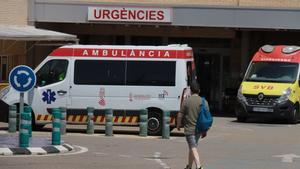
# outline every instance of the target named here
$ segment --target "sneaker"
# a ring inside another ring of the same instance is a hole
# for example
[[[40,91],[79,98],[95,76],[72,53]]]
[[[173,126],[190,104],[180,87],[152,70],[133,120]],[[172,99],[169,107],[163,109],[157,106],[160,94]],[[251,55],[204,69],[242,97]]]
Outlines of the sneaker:
[[[199,169],[204,169],[202,165],[200,168],[196,168]]]
[[[188,164],[184,169],[191,169],[191,166],[190,168]]]

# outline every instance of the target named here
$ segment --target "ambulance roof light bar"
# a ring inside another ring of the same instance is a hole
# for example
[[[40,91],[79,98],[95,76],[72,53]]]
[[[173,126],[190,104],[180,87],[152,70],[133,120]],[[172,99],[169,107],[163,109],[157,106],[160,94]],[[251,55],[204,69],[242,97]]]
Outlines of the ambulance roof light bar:
[[[262,51],[266,53],[270,53],[274,50],[274,46],[270,45],[265,45],[261,47]]]
[[[282,51],[282,52],[286,54],[290,54],[295,52],[299,50],[300,50],[300,47],[298,46],[287,46],[283,48]]]

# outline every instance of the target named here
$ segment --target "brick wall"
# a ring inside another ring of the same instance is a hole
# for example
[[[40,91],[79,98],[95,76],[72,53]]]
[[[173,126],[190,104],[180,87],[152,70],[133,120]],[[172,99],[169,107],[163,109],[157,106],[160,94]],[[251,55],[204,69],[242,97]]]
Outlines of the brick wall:
[[[0,25],[27,25],[27,15],[28,17],[27,10],[27,0],[1,0],[0,3]]]

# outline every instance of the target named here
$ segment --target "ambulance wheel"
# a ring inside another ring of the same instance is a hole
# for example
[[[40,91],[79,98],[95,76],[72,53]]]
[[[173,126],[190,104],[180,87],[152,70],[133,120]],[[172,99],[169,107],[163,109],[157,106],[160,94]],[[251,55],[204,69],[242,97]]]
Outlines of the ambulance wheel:
[[[150,109],[148,114],[148,134],[151,135],[161,135],[162,131],[162,112],[158,109]]]
[[[299,114],[299,107],[296,105],[295,105],[292,112],[291,111],[290,119],[287,121],[291,124],[296,124],[298,122]]]
[[[36,124],[35,118],[36,120],[34,112],[32,110],[32,129],[35,131],[40,131],[42,129],[44,129],[42,128],[46,125]]]

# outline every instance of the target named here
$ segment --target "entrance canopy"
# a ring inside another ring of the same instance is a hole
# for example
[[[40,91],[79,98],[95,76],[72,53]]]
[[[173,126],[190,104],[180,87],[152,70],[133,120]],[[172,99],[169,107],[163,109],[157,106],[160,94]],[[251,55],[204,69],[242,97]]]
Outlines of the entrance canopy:
[[[53,31],[43,29],[39,29],[32,26],[22,26],[0,25],[0,40],[12,40],[31,41],[69,41],[78,42],[77,36],[69,34]]]

